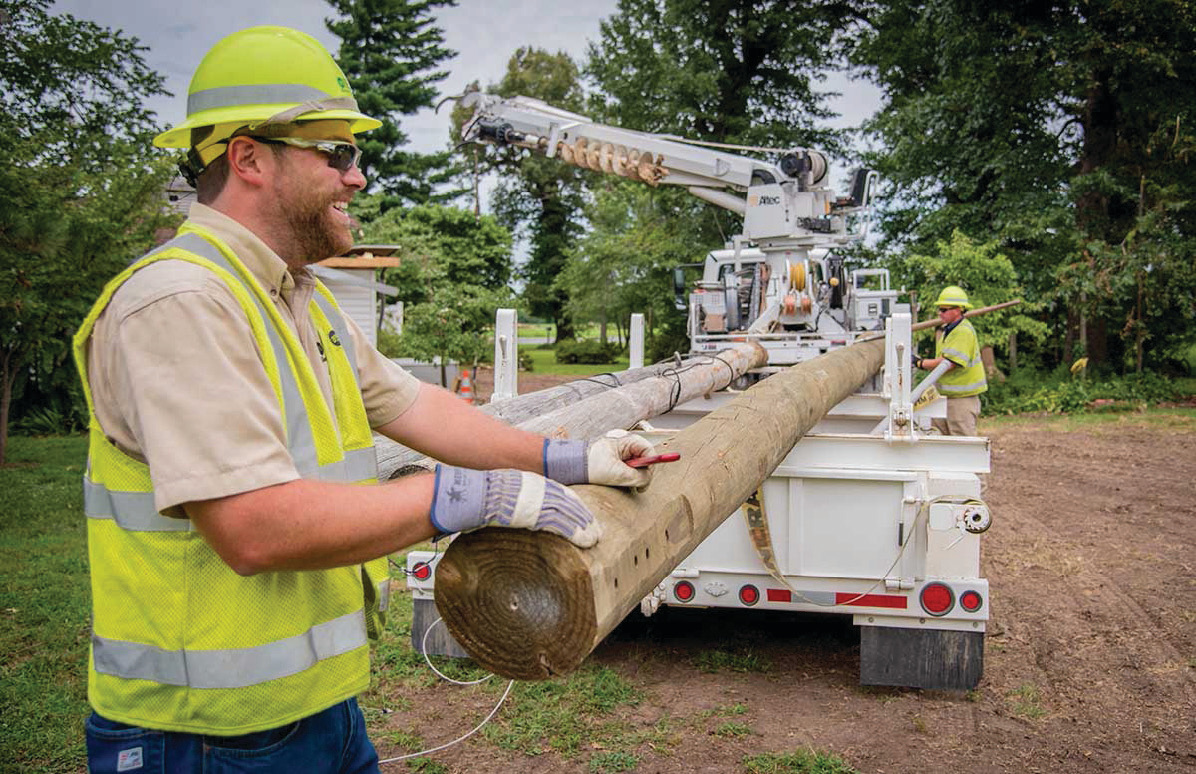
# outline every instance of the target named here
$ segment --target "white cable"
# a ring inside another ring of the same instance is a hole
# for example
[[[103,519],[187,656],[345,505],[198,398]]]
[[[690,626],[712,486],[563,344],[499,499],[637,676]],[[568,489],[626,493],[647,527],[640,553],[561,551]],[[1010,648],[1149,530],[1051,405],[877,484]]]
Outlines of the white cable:
[[[446,749],[463,741],[476,733],[482,728],[496,715],[508,696],[515,681],[511,680],[496,705],[487,716],[474,728],[465,734],[447,743],[415,753],[390,758],[378,761],[380,765],[428,755]],[[432,629],[443,620],[438,618],[426,629],[421,642],[422,654],[429,667],[442,679],[453,684],[465,686],[475,685],[488,680],[495,675],[490,674],[478,680],[466,682],[458,681],[448,677],[438,670],[432,663],[427,653],[427,636]]]
[[[479,731],[483,727],[497,714],[514,684],[514,680],[511,680],[499,701],[487,717],[472,730],[458,738],[442,745],[419,752],[390,758],[379,761],[379,765],[391,763],[416,757],[420,757],[446,749],[463,741]]]
[[[477,680],[464,682],[452,679],[438,670],[430,660],[427,650],[427,640],[428,636],[434,627],[442,622],[443,618],[438,618],[426,629],[421,642],[421,651],[426,663],[432,671],[445,681],[458,685],[465,686],[475,685],[487,681],[495,675],[491,674]]]

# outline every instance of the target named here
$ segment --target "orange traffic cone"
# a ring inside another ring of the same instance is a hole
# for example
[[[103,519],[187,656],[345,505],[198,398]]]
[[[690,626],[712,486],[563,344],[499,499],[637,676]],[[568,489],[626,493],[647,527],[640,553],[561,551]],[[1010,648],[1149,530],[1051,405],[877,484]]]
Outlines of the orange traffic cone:
[[[464,400],[472,405],[474,402],[474,392],[471,378],[467,372],[461,375],[459,382],[458,395]]]

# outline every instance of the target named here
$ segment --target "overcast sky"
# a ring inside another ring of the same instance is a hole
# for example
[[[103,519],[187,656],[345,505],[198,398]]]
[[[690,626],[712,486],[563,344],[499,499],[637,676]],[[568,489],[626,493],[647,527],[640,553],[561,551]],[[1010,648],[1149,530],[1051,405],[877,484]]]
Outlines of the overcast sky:
[[[52,12],[69,14],[140,39],[147,64],[166,78],[166,88],[176,96],[148,102],[162,123],[172,125],[185,118],[185,98],[191,75],[206,51],[218,40],[241,28],[262,24],[290,26],[313,35],[335,54],[340,41],[326,30],[323,20],[333,14],[326,0],[201,0],[197,2],[171,3],[160,0],[57,0]],[[599,39],[599,21],[615,12],[617,0],[587,0],[581,3],[557,0],[460,0],[457,7],[437,9],[437,24],[444,30],[447,46],[458,54],[443,65],[450,75],[439,84],[442,95],[457,94],[474,79],[484,86],[501,79],[510,56],[519,45],[530,45],[553,51],[563,50],[580,61],[588,41]],[[448,144],[447,105],[438,115],[429,110],[402,119],[401,126],[411,139],[409,149],[423,153],[442,149]],[[878,91],[872,86],[839,80],[827,87],[846,94],[834,107],[843,115],[836,126],[856,126],[878,106]]]

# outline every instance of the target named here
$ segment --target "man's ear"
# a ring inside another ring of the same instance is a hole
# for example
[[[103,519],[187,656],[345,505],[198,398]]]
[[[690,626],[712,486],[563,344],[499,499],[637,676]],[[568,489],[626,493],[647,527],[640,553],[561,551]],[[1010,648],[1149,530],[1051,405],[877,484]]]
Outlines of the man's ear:
[[[248,185],[256,187],[265,185],[266,181],[276,166],[276,159],[269,149],[263,144],[246,137],[240,137],[230,140],[226,154],[230,173]]]

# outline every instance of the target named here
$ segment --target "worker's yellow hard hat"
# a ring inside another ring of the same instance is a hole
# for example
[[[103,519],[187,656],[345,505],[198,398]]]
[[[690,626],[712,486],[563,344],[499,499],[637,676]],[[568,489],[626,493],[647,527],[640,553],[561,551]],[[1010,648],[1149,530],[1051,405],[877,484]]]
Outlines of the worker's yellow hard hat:
[[[257,26],[238,31],[219,41],[207,54],[196,69],[188,90],[187,119],[154,139],[155,146],[166,148],[190,148],[192,129],[222,125],[258,127],[270,124],[285,124],[300,120],[337,119],[348,121],[353,134],[380,127],[381,122],[360,113],[347,79],[328,51],[313,37],[293,29],[276,26]]]
[[[970,302],[966,293],[961,287],[952,285],[944,288],[935,303],[936,307],[959,307],[970,310],[973,306]]]

